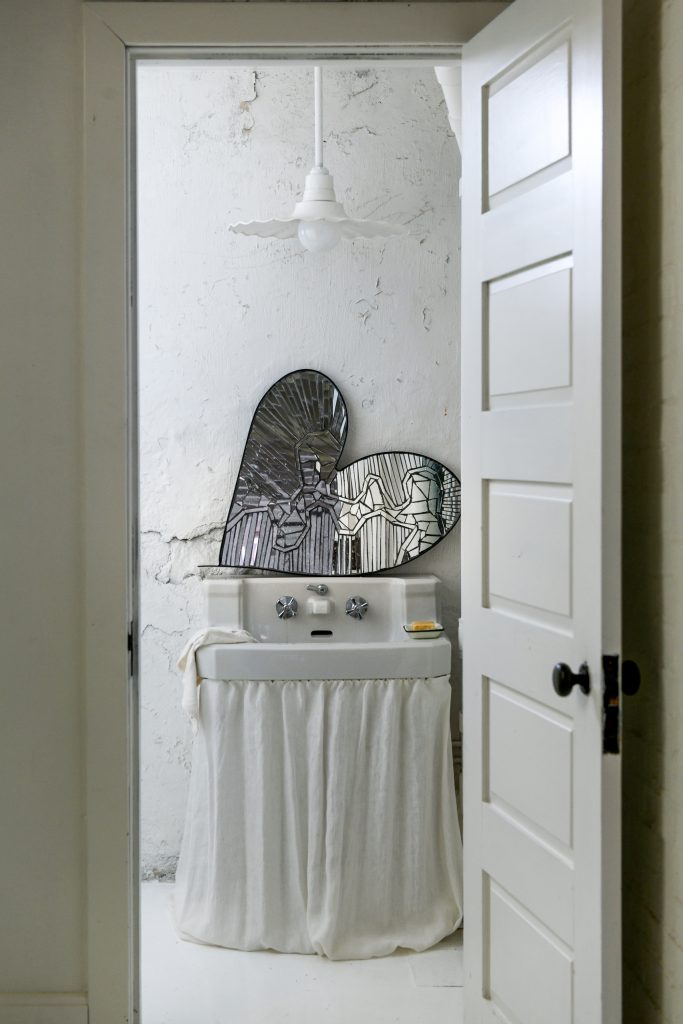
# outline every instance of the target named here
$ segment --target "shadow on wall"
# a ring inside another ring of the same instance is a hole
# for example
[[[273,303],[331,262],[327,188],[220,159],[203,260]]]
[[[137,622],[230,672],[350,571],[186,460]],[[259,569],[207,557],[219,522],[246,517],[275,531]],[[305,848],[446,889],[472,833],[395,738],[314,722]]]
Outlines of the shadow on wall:
[[[629,0],[624,9],[624,77],[623,220],[624,233],[623,302],[623,654],[639,662],[643,682],[639,695],[626,699],[624,711],[623,804],[623,862],[624,1024],[661,1024],[674,1018],[661,1014],[666,996],[663,969],[665,922],[663,811],[663,725],[666,679],[664,662],[662,495],[664,480],[661,442],[663,341],[661,312],[662,214],[659,186],[662,176],[660,107],[661,97],[661,4],[649,0]]]

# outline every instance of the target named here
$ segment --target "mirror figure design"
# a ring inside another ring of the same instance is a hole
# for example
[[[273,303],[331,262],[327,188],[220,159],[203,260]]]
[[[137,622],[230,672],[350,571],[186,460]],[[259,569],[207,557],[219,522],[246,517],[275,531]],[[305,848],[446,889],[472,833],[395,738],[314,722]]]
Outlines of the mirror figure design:
[[[334,382],[321,372],[304,368],[285,375],[269,389],[259,403],[252,420],[227,519],[218,564],[298,575],[349,576],[375,573],[406,564],[438,544],[459,521],[461,506],[460,480],[436,459],[412,452],[382,452],[367,456],[338,469],[348,430],[348,414],[342,394]]]

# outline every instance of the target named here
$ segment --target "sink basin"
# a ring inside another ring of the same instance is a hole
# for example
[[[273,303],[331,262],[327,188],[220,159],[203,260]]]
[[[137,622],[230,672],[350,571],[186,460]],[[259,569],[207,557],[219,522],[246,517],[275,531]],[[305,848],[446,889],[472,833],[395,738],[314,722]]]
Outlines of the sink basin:
[[[412,678],[434,677],[451,674],[451,643],[444,637],[432,640],[424,640],[419,644],[399,641],[352,643],[337,642],[280,644],[272,643],[209,645],[197,652],[199,673],[203,678],[222,679],[267,679],[301,680]]]
[[[246,629],[256,639],[256,643],[207,645],[197,653],[199,673],[202,677],[220,679],[349,679],[418,678],[450,674],[452,645],[445,634],[431,639],[418,638],[403,631],[406,624],[418,620],[438,620],[438,578],[432,575],[405,577],[308,578],[304,577],[233,577],[204,579],[207,625]],[[367,614],[360,620],[346,614],[347,599],[358,596],[367,601]],[[289,619],[279,618],[275,606],[282,597],[294,597],[298,613]],[[308,588],[327,587],[323,594]]]

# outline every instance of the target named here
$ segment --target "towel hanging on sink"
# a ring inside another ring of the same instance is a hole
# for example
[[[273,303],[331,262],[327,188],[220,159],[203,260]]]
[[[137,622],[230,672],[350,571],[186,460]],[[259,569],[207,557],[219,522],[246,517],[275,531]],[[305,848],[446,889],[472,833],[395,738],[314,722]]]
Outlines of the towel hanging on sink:
[[[183,673],[182,684],[183,688],[182,699],[182,707],[191,720],[193,733],[196,735],[198,729],[199,697],[198,687],[201,680],[197,670],[196,655],[197,650],[204,646],[216,643],[228,644],[235,643],[255,642],[255,638],[245,630],[216,626],[211,626],[203,629],[193,635],[186,644],[182,651],[177,663],[178,669]]]

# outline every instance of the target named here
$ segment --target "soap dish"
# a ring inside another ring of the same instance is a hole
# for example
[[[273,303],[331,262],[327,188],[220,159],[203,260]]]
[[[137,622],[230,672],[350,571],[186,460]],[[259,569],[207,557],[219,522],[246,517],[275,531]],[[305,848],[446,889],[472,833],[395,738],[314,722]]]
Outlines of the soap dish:
[[[444,631],[444,627],[437,623],[436,623],[433,629],[415,629],[403,624],[403,630],[411,637],[415,639],[432,639],[441,635]]]

